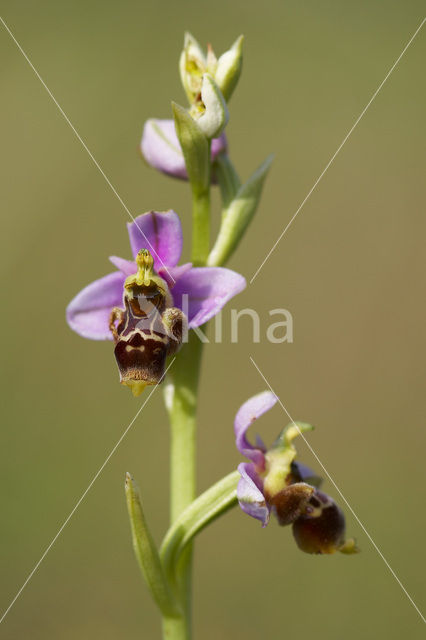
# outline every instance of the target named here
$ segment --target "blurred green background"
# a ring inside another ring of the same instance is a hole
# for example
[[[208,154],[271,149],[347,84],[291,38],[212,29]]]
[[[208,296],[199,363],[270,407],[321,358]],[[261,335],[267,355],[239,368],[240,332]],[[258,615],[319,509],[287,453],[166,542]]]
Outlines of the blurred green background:
[[[241,320],[240,343],[231,345],[228,327],[224,343],[206,348],[200,396],[199,490],[234,468],[241,459],[234,447],[232,421],[239,404],[266,386],[248,360],[252,355],[294,417],[318,425],[309,441],[417,604],[424,605],[424,567],[425,323],[424,119],[426,96],[423,76],[426,36],[424,27],[256,280],[231,306],[258,308],[264,324],[261,344],[252,344],[250,322]],[[188,257],[190,200],[187,185],[164,177],[145,166],[137,153],[143,122],[149,117],[170,117],[170,99],[185,103],[176,68],[185,28],[221,53],[241,33],[245,34],[245,68],[232,102],[228,133],[233,160],[244,178],[273,150],[276,156],[258,215],[230,266],[250,278],[420,23],[425,9],[422,1],[348,1],[120,2],[14,2],[4,1],[2,16],[132,212],[175,208],[184,221]],[[3,390],[0,462],[1,493],[0,602],[4,611],[142,403],[118,384],[111,344],[86,341],[70,331],[64,320],[65,305],[87,283],[109,271],[108,255],[129,256],[126,214],[4,28],[0,37],[2,157],[1,162],[2,192]],[[423,622],[351,514],[347,512],[348,534],[356,536],[363,553],[356,557],[311,557],[298,552],[289,530],[272,523],[266,530],[236,509],[201,535],[196,548],[194,616],[195,639],[296,637],[301,639],[422,638]],[[2,639],[160,638],[157,613],[134,563],[123,493],[124,471],[131,471],[139,483],[154,535],[160,540],[168,522],[168,426],[160,392],[148,404],[0,627]],[[287,307],[294,317],[294,344],[271,345],[264,340],[269,308]],[[257,427],[268,442],[287,421],[278,407]],[[305,445],[299,444],[302,461],[317,466]],[[338,498],[329,481],[324,488]]]

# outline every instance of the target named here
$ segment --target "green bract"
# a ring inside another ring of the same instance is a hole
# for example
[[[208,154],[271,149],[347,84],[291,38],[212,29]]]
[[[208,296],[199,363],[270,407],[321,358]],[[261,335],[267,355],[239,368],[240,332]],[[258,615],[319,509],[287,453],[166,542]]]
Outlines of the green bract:
[[[164,574],[158,552],[147,525],[142,507],[139,493],[130,474],[126,473],[125,489],[127,505],[130,521],[134,551],[139,564],[151,593],[158,606],[164,615],[172,617],[177,614],[177,607],[172,596],[167,580]]]
[[[218,171],[218,176],[222,190],[223,198],[226,205],[223,211],[221,227],[215,244],[208,258],[208,266],[224,265],[238,245],[255,213],[261,196],[264,181],[271,165],[273,157],[271,154],[252,175],[244,185],[238,186],[237,177],[232,167],[222,163]],[[223,162],[218,158],[218,164]]]
[[[184,157],[189,180],[193,189],[201,191],[209,187],[210,173],[209,144],[205,135],[197,123],[190,115],[188,111],[176,103],[172,103],[173,114],[174,118],[176,131],[182,150]]]

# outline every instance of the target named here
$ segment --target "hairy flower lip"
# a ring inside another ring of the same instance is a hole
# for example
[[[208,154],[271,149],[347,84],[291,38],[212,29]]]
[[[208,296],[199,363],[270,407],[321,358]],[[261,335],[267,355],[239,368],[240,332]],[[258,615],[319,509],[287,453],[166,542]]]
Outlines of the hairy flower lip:
[[[178,265],[182,250],[183,240],[180,218],[173,210],[165,212],[150,211],[137,217],[134,222],[128,224],[128,232],[132,251],[134,258],[140,249],[148,248],[154,257],[154,269],[167,283],[171,289],[175,306],[187,313],[189,328],[198,327],[218,313],[229,299],[244,289],[246,285],[245,278],[238,273],[222,267],[201,267],[193,268],[190,263]],[[136,272],[136,263],[114,256],[110,259],[119,270],[93,282],[80,291],[69,304],[66,311],[66,318],[69,325],[73,330],[83,337],[96,340],[113,340],[109,327],[109,316],[112,308],[122,304],[123,288],[126,277]]]

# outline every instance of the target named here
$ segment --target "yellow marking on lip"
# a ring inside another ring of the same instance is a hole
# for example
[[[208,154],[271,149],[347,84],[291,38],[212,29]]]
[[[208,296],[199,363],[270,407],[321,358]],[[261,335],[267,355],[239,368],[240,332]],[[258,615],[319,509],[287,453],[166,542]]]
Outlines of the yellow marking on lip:
[[[140,380],[126,380],[121,382],[123,384],[130,387],[133,395],[134,397],[138,397],[144,390],[148,383],[144,381]]]
[[[145,350],[145,346],[143,345],[138,346],[126,345],[125,350],[127,351],[125,352],[138,351],[142,352]]]
[[[137,328],[133,330],[132,334],[136,333],[140,334],[144,339],[145,340],[151,340],[158,341],[164,343],[168,342],[168,337],[165,333],[165,335],[159,335],[156,333],[154,333],[152,327],[150,327],[150,329],[151,333],[146,333]]]

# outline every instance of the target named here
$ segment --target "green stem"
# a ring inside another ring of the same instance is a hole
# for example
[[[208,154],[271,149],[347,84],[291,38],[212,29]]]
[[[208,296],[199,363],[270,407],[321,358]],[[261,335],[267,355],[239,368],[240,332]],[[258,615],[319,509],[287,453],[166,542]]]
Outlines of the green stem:
[[[170,489],[170,515],[172,524],[196,497],[196,427],[197,395],[203,344],[195,332],[190,332],[188,343],[183,346],[170,373],[170,382],[166,385],[165,398],[171,429]],[[210,144],[196,126],[192,119],[175,106],[174,108],[178,134],[184,154],[192,191],[192,261],[195,267],[206,265],[210,249]],[[192,543],[188,545],[181,555],[176,571],[176,587],[183,613],[180,617],[163,617],[163,630],[164,640],[191,640],[191,630]]]
[[[195,468],[196,446],[196,427],[197,393],[202,351],[203,344],[195,333],[190,332],[188,343],[183,346],[173,366],[170,370],[169,379],[166,388],[166,404],[169,415],[171,427],[171,509],[170,516],[172,523],[188,505],[194,500],[196,493],[196,472]]]
[[[191,258],[194,266],[202,266],[206,264],[210,249],[210,176],[211,170],[208,162],[206,181],[203,186],[199,185],[192,185],[192,251]],[[210,157],[210,143],[208,143],[207,148],[208,157]]]
[[[170,380],[165,389],[166,402],[171,428],[171,471],[170,475],[171,495],[171,522],[173,523],[187,506],[194,500],[196,493],[196,424],[197,394],[202,351],[202,343],[194,332],[190,332],[188,343],[184,345],[170,372]],[[188,545],[180,560],[177,571],[177,585],[184,615],[178,618],[168,618],[163,621],[164,638],[176,640],[189,640],[191,636],[191,564],[192,560],[191,545]]]
[[[208,213],[210,206],[210,195],[209,190],[194,193],[193,198],[193,220],[192,243],[192,261],[195,267],[205,265],[209,254],[210,246],[210,221],[209,216],[205,214]]]
[[[187,622],[184,617],[176,618],[169,618],[165,617],[163,620],[163,640],[185,640],[189,637],[188,633]]]

